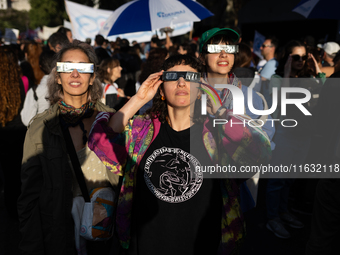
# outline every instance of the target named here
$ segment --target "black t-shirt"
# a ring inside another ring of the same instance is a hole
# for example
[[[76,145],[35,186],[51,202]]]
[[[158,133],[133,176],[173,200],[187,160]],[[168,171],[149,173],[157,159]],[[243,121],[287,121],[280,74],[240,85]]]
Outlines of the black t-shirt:
[[[132,239],[129,254],[147,255],[216,254],[221,236],[221,221],[222,199],[219,180],[204,178],[202,173],[195,172],[195,167],[202,165],[211,165],[211,161],[203,144],[202,135],[203,125],[196,124],[189,129],[178,132],[174,130],[167,124],[162,124],[158,135],[146,152],[138,168],[136,190],[134,200],[132,230]]]

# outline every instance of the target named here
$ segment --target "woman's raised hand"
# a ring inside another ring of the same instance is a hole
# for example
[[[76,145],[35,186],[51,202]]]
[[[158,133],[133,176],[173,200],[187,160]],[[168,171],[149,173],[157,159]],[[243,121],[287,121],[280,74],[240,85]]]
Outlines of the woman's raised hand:
[[[147,102],[151,100],[157,92],[158,88],[162,82],[160,79],[160,78],[163,73],[163,71],[159,71],[161,72],[154,73],[152,74],[144,81],[136,94],[136,95],[138,98],[139,99]]]
[[[314,54],[308,53],[308,60],[310,60],[310,67],[312,71],[315,74],[313,75],[317,75],[317,74],[322,72],[319,65],[313,55]]]

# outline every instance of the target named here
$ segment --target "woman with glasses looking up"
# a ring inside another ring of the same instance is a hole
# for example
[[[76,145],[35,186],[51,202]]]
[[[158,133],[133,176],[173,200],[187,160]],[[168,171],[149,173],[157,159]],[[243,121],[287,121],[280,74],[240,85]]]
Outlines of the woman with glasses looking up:
[[[211,103],[218,98],[208,97],[207,111],[214,117],[201,116],[201,89],[210,90],[209,96],[212,92],[207,85],[200,85],[201,68],[199,60],[188,55],[176,55],[168,58],[162,66],[163,71],[151,74],[143,83],[137,93],[115,114],[102,113],[97,117],[89,139],[89,144],[91,148],[114,174],[123,176],[117,208],[116,227],[121,246],[129,254],[167,255],[174,254],[182,255],[195,254],[237,254],[240,249],[245,232],[243,217],[239,202],[239,180],[226,177],[212,178],[197,170],[197,167],[220,164],[221,166],[257,164],[268,161],[271,153],[269,141],[261,130],[239,125],[235,126],[223,125],[215,129],[211,126],[215,118],[224,118],[238,120],[239,115],[232,115],[232,111],[221,107],[221,103],[217,99],[217,104]],[[132,116],[142,106],[153,97],[153,106],[143,115]]]
[[[279,65],[275,73],[272,77],[269,85],[271,94],[274,87],[278,89],[278,102],[277,109],[273,114],[274,119],[288,119],[293,121],[286,121],[285,125],[292,126],[297,123],[295,127],[285,127],[278,124],[274,140],[276,145],[271,162],[273,166],[282,165],[298,165],[303,164],[307,155],[311,137],[311,126],[312,128],[311,116],[304,115],[299,108],[292,104],[288,104],[286,108],[286,115],[281,116],[281,103],[280,96],[281,88],[286,87],[307,88],[322,85],[322,80],[317,82],[316,78],[325,78],[312,54],[308,53],[304,44],[298,41],[290,41],[285,48],[284,57],[279,61]],[[283,224],[284,223],[294,228],[303,228],[304,224],[288,211],[288,199],[290,188],[295,179],[280,179],[269,179],[267,184],[266,199],[268,221],[266,227],[275,234],[278,238],[290,238],[290,234]],[[296,99],[301,98],[301,93],[289,93],[287,97],[291,99]],[[309,69],[312,64],[317,74],[315,79],[311,74]],[[302,105],[310,112],[309,102]]]

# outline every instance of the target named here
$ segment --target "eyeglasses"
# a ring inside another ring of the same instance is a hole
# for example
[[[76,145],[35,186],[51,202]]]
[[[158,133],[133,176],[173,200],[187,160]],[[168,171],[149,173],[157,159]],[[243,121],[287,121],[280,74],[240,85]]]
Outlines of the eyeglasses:
[[[239,46],[237,45],[222,45],[208,44],[207,47],[207,51],[210,53],[219,53],[223,50],[227,53],[232,53],[230,54],[237,53],[239,50]]]
[[[94,64],[92,63],[77,63],[61,62],[57,62],[57,72],[61,72],[72,73],[75,69],[80,73],[94,73]]]
[[[265,45],[267,44],[262,44],[261,46],[262,48],[269,47],[273,47],[273,45],[267,45],[269,44]]]
[[[197,72],[174,72],[168,71],[170,72],[163,72],[162,80],[165,81],[177,81],[180,77],[184,78],[185,81],[196,82],[200,82],[201,74]]]
[[[292,60],[295,61],[300,61],[300,58],[302,62],[303,61],[307,60],[307,55],[301,56],[297,54],[293,55],[291,55]]]

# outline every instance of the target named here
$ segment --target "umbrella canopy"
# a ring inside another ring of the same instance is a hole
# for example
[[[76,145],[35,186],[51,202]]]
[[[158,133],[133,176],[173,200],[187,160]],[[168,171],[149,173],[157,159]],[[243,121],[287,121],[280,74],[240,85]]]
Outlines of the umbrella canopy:
[[[100,31],[100,34],[107,36],[121,34],[144,31],[152,31],[159,28],[169,27],[175,24],[191,21],[199,21],[203,19],[214,15],[202,5],[192,0],[136,0],[127,3],[119,7],[107,20]]]
[[[340,20],[340,14],[339,10],[340,6],[340,1],[338,0],[302,0],[292,11],[300,14],[307,18],[324,19],[336,19]]]

